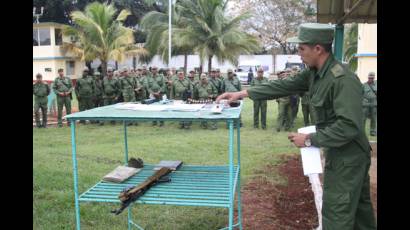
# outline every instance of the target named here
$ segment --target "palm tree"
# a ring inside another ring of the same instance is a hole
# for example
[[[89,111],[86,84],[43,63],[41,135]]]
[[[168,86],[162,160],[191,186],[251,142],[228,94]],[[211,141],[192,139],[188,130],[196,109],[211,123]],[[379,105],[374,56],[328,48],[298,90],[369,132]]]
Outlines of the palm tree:
[[[149,53],[144,49],[135,46],[134,41],[133,30],[129,28],[124,27],[123,23],[130,14],[129,10],[122,10],[114,20],[114,15],[118,12],[112,4],[94,2],[86,6],[84,12],[78,11],[71,12],[71,17],[75,26],[65,26],[62,33],[66,36],[72,36],[76,38],[77,42],[64,43],[63,46],[67,52],[71,52],[75,55],[81,58],[82,61],[91,61],[97,58],[100,59],[103,73],[106,73],[107,65],[108,60],[123,61],[127,56],[142,55]]]
[[[236,65],[238,64],[238,59],[240,54],[250,54],[260,50],[259,42],[257,38],[244,32],[239,29],[239,23],[251,15],[246,12],[232,19],[225,16],[226,5],[227,1],[219,0],[179,0],[176,7],[186,22],[186,28],[176,28],[174,31],[175,36],[179,38],[175,41],[177,46],[185,45],[189,47],[195,47],[194,49],[200,56],[201,64],[208,57],[208,71],[210,71],[212,66],[212,59],[214,55],[220,63],[227,60]]]
[[[152,11],[147,14],[142,18],[141,22],[141,26],[143,30],[147,31],[147,35],[145,47],[150,53],[152,58],[154,54],[159,54],[161,58],[164,62],[169,63],[169,58],[168,54],[169,50],[168,43],[169,39],[168,35],[169,31],[168,24],[168,7],[166,12]],[[172,38],[172,47],[171,56],[184,55],[184,71],[186,74],[187,66],[187,57],[189,53],[192,53],[194,47],[190,46],[186,44],[179,43],[177,44],[178,37],[174,30],[185,28],[187,26],[185,18],[176,10],[176,5],[179,2],[171,6],[171,21],[173,34],[171,40]]]
[[[358,25],[357,23],[353,23],[347,33],[346,39],[344,41],[344,50],[344,61],[349,64],[351,71],[355,72],[357,68],[357,59],[355,56],[356,52],[357,54],[358,38]]]

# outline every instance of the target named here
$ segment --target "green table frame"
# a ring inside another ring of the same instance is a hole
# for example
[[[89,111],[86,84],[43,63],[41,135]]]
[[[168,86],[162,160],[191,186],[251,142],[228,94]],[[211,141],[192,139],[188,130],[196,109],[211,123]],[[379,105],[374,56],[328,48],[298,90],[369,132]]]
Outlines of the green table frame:
[[[72,159],[73,167],[76,229],[80,230],[80,202],[105,202],[120,203],[118,195],[121,190],[126,187],[143,181],[147,178],[152,175],[154,165],[145,165],[143,169],[137,174],[120,184],[101,181],[80,195],[78,189],[78,178],[76,142],[76,120],[106,120],[123,121],[124,127],[125,165],[128,161],[128,150],[127,123],[134,121],[225,121],[228,125],[229,141],[228,145],[229,159],[229,164],[217,166],[184,165],[179,169],[171,173],[171,182],[157,185],[152,188],[134,203],[191,206],[223,207],[229,209],[229,218],[228,227],[222,228],[231,230],[236,227],[242,228],[240,186],[240,113],[242,109],[243,103],[242,101],[239,107],[226,109],[222,114],[213,114],[208,110],[203,110],[195,112],[168,111],[154,112],[123,110],[117,109],[115,105],[105,106],[64,116],[70,122],[71,130]],[[131,212],[132,204],[128,209],[128,229],[135,227],[139,229],[144,229],[132,220]],[[236,142],[237,146],[237,165],[234,164],[234,123],[236,123],[237,131],[237,138]],[[237,195],[238,221],[234,225],[234,202],[235,194]]]

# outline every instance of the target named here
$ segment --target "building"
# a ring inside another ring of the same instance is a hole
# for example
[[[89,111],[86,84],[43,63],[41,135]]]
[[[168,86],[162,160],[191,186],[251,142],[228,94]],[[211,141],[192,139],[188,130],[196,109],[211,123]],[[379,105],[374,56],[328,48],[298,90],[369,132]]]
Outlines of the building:
[[[43,80],[48,81],[53,81],[58,74],[58,69],[63,68],[65,75],[72,79],[75,79],[82,74],[80,73],[86,64],[68,53],[65,53],[62,47],[63,41],[70,41],[71,37],[63,37],[61,32],[64,25],[62,24],[51,22],[45,22],[43,23],[33,24],[33,82],[35,79],[35,75],[40,72],[43,76]]]
[[[357,53],[355,56],[358,60],[357,70],[357,74],[362,82],[368,81],[367,80],[368,73],[372,71],[376,73],[375,79],[377,79],[377,24],[358,24],[358,44]]]

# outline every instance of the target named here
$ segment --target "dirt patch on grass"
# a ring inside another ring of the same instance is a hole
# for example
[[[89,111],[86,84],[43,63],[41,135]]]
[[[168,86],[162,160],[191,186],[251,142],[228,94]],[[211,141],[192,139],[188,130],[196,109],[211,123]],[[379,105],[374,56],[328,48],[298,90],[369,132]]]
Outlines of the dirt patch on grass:
[[[303,175],[301,160],[299,155],[293,156],[284,156],[284,162],[275,170],[274,166],[268,165],[264,167],[265,174],[272,174],[277,172],[287,180],[287,185],[274,185],[268,181],[263,177],[258,177],[246,184],[242,190],[242,199],[243,223],[244,229],[287,230],[308,230],[318,226],[317,215],[313,195],[308,178]]]

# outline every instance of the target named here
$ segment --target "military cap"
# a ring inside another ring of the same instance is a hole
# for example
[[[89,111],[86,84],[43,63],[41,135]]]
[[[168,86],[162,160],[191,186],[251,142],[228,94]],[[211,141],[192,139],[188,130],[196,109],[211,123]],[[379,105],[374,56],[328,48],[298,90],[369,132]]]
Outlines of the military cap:
[[[375,72],[371,71],[372,72],[369,72],[368,76],[375,76]]]
[[[96,72],[95,70],[94,75],[101,75],[101,73],[97,71]]]
[[[288,38],[286,42],[293,43],[299,43],[320,44],[330,44],[333,42],[334,32],[334,27],[330,25],[326,24],[318,23],[304,23],[300,25],[298,29],[298,33],[297,37]]]
[[[262,71],[263,72],[264,71],[262,67],[258,67],[257,71]]]
[[[191,72],[195,73],[195,71],[194,70],[190,70],[189,73],[193,73]]]
[[[113,71],[113,68],[111,67],[107,67],[107,71]]]
[[[89,71],[89,69],[86,65],[83,69],[83,73],[85,71]]]
[[[232,72],[234,71],[230,68],[228,70],[227,68],[227,73]]]
[[[36,76],[36,78],[42,78],[42,76],[39,72]]]
[[[184,73],[183,68],[182,70],[180,69],[176,72],[179,74],[180,73]]]
[[[122,69],[122,72],[128,71],[128,67],[126,66],[125,65]]]

